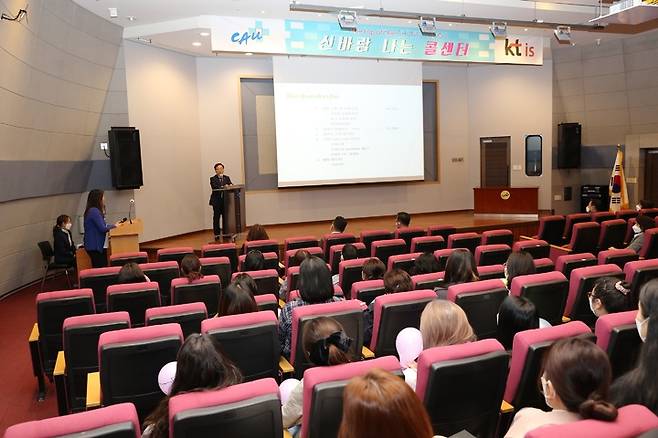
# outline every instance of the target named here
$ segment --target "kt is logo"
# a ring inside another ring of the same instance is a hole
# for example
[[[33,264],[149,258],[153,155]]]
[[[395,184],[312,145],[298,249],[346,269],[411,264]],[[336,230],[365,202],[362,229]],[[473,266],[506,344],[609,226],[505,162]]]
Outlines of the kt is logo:
[[[530,45],[526,42],[527,43],[521,43],[517,37],[512,44],[507,37],[505,40],[505,56],[523,57],[521,56],[531,57],[535,56],[535,47]]]

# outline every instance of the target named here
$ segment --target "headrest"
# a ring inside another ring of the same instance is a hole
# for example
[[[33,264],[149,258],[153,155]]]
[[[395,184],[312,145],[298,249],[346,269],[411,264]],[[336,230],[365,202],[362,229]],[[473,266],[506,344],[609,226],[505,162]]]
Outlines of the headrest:
[[[268,246],[277,245],[278,247],[278,241],[271,239],[262,239],[264,240],[260,240],[246,241],[244,245],[245,247],[245,252],[248,252],[249,250],[263,246]]]
[[[553,261],[549,258],[541,258],[537,259],[534,259],[533,262],[536,268],[538,267],[553,266],[555,266],[554,265]]]
[[[575,213],[573,214],[568,214],[566,217],[567,220],[580,219],[590,219],[591,217],[592,216],[588,213]]]
[[[270,303],[277,303],[278,305],[278,298],[273,294],[263,294],[259,295],[253,296],[257,305],[261,304]]]
[[[634,261],[626,263],[624,267],[625,281],[631,283],[633,278],[635,274],[638,270],[651,269],[658,269],[658,259],[649,259],[647,260],[642,260]]]
[[[194,253],[194,251],[192,247],[173,247],[171,248],[165,248],[159,249],[157,250],[157,254],[158,256],[164,254],[190,254]]]
[[[92,277],[112,275],[118,275],[121,269],[118,265],[114,267],[110,267],[96,268],[85,269],[79,272],[79,277],[80,279]]]
[[[366,290],[369,290],[379,288],[384,288],[384,281],[381,279],[376,279],[374,280],[359,281],[352,284],[351,295],[349,295],[353,298],[357,298],[359,292]]]
[[[451,225],[433,225],[428,227],[428,231],[450,230],[455,230],[456,228],[455,226]]]
[[[584,229],[596,229],[600,228],[600,224],[596,222],[579,222],[581,223],[576,223],[573,227],[573,232],[574,234],[578,232],[579,230]]]
[[[437,260],[442,257],[449,257],[455,250],[455,248],[444,248],[446,249],[435,250],[433,254],[434,256]]]
[[[445,277],[445,272],[440,272],[430,273],[424,274],[420,274],[412,276],[411,277],[413,285],[415,289],[417,284],[430,281],[440,280]]]
[[[346,268],[349,268],[362,267],[369,258],[356,258],[358,259],[344,260],[339,263],[339,274],[342,278],[343,273]]]
[[[406,242],[402,239],[385,239],[383,240],[377,240],[372,242],[372,249],[377,248],[389,246],[405,246]]]
[[[213,283],[220,284],[220,280],[218,275],[206,275],[190,282],[188,278],[176,278],[171,281],[171,288],[190,285],[209,284]]]
[[[202,266],[211,265],[230,265],[230,260],[227,256],[224,256],[220,257],[202,257],[199,259]]]
[[[424,253],[418,252],[413,252],[415,253],[410,253],[393,255],[389,257],[388,262],[387,270],[393,269],[394,264],[398,262],[405,261],[414,261]]]
[[[266,323],[278,324],[277,318],[274,312],[270,310],[265,311],[261,311],[217,317],[205,319],[201,323],[201,329],[202,333],[207,333],[211,331],[227,328],[243,327],[244,328],[255,325],[259,325]]]
[[[501,263],[496,265],[478,266],[477,269],[480,276],[495,274],[500,274],[502,278],[504,275],[504,267]]]
[[[76,327],[100,325],[105,325],[115,323],[127,323],[130,327],[130,317],[128,311],[118,311],[116,312],[111,312],[98,314],[80,315],[66,318],[63,323],[63,331]]]
[[[658,228],[654,228],[644,231],[644,242],[639,254],[642,257],[647,257],[647,254],[650,250],[652,245],[655,247],[657,245],[656,241],[658,233]],[[655,248],[653,251],[655,256],[656,251]]]
[[[38,293],[36,297],[36,303],[52,300],[65,299],[79,297],[88,297],[93,302],[94,298],[92,289],[88,288],[83,288],[81,289],[75,289],[58,291],[46,292]]]
[[[607,314],[598,318],[595,325],[595,334],[597,341],[597,345],[607,352],[612,331],[616,327],[631,325],[635,328],[635,320],[637,313],[636,309],[629,311]]]
[[[487,244],[485,245],[478,245],[475,249],[475,255],[476,259],[479,258],[482,253],[487,252],[512,251],[508,244]]]
[[[434,236],[423,236],[413,237],[411,242],[416,244],[421,243],[446,242],[445,241],[445,239],[441,236],[438,235]]]
[[[519,252],[525,248],[532,247],[539,247],[550,246],[545,240],[537,239],[531,239],[529,240],[521,240],[514,243],[513,248],[513,252]]]
[[[266,269],[264,270],[249,271],[241,272],[234,272],[232,275],[231,280],[234,280],[237,275],[242,274],[247,274],[254,279],[273,277],[278,277],[278,272],[274,269]]]
[[[295,237],[287,238],[285,239],[285,243],[293,243],[300,242],[313,241],[317,242],[317,238],[314,236],[302,236],[300,237]]]
[[[606,250],[598,252],[598,264],[605,264],[607,259],[614,256],[620,257],[627,256],[635,256],[636,254],[634,250],[628,249],[609,249],[611,250]]]
[[[109,285],[107,288],[107,295],[122,293],[152,290],[156,290],[159,294],[159,284],[156,282],[151,281],[151,282],[132,283],[124,284]]]
[[[192,303],[179,304],[150,308],[146,309],[145,315],[145,319],[148,325],[149,319],[159,317],[165,316],[189,314],[198,313],[202,313],[207,316],[207,312],[205,304],[202,302],[194,302]]]
[[[542,222],[563,221],[564,219],[565,221],[565,217],[561,215],[552,215],[550,216],[544,216],[539,218],[539,221]]]
[[[559,256],[556,261],[556,265],[555,269],[560,272],[564,271],[566,264],[572,262],[589,260],[592,261],[596,261],[596,257],[590,253],[578,253],[576,254],[568,254]]]
[[[356,235],[349,233],[327,233],[322,236],[323,241],[328,241],[338,239],[342,239],[351,238],[356,239]]]
[[[203,254],[208,251],[217,250],[215,251],[224,250],[236,250],[236,246],[235,243],[225,243],[221,244],[206,244],[202,246],[202,254]]]
[[[555,271],[551,272],[518,276],[514,278],[510,289],[511,295],[520,296],[523,288],[529,286],[540,285],[544,283],[551,283],[560,282],[567,283],[566,277],[561,272]]]
[[[388,235],[392,237],[393,233],[387,230],[379,229],[377,230],[366,230],[361,232],[360,235],[362,241],[364,237],[367,237],[381,235]]]
[[[622,219],[611,219],[613,220],[608,220],[604,221],[600,224],[601,228],[606,228],[614,226],[626,227],[626,221]]]
[[[482,236],[502,236],[513,235],[513,231],[506,229],[496,229],[498,230],[493,230],[483,231]]]
[[[147,252],[138,251],[136,252],[126,252],[114,254],[110,255],[110,259],[111,261],[116,260],[118,260],[126,258],[134,258],[143,257],[147,258],[148,256]]]
[[[395,230],[395,234],[396,238],[401,235],[415,233],[421,233],[426,234],[426,230],[424,228],[420,227],[402,227]]]
[[[304,248],[300,248],[287,250],[285,254],[286,258],[286,259],[294,257],[297,252],[297,251],[302,250],[309,252],[311,255],[320,256],[323,254],[322,248],[318,247],[308,247]]]
[[[467,232],[465,233],[459,233],[451,234],[448,238],[448,242],[449,244],[457,240],[468,239],[478,239],[482,237],[478,234],[474,232]]]
[[[455,302],[458,295],[477,293],[498,290],[506,289],[505,284],[499,279],[492,279],[488,280],[485,280],[473,282],[457,284],[448,287],[447,299],[451,301]]]
[[[162,262],[143,263],[138,265],[142,271],[150,270],[173,269],[179,270],[178,262],[173,261],[160,261]]]

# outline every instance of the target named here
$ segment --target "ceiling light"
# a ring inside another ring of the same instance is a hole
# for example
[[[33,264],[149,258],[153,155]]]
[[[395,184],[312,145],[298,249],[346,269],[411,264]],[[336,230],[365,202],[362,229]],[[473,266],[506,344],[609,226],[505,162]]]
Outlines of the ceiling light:
[[[265,10],[261,10],[260,12],[261,14],[265,14],[266,11]]]
[[[533,21],[539,24],[545,23],[544,22],[544,20],[542,19],[534,19]]]
[[[112,18],[117,18],[118,16],[118,12],[117,8],[108,8],[109,14],[111,19]]]
[[[490,29],[491,34],[496,38],[506,38],[507,36],[507,26],[506,22],[492,22]]]
[[[345,10],[341,10],[338,14],[337,18],[339,25],[342,30],[356,31],[357,27],[357,15],[355,11]]]
[[[422,17],[421,15],[418,26],[421,33],[426,36],[436,36],[437,30],[436,23],[436,19],[433,17]]]
[[[451,27],[454,25],[452,23],[448,23],[448,26]]]
[[[192,43],[193,46],[198,47],[202,46],[202,43],[197,41],[196,41]]]
[[[246,51],[245,56],[251,56],[254,54],[251,52],[247,52]]]
[[[131,22],[136,20],[137,19],[136,16],[128,16],[126,17],[130,22],[131,20]]]
[[[524,28],[524,31],[527,32],[528,30],[528,28]]]
[[[210,32],[202,32],[201,31],[200,36],[205,37],[206,37],[210,36]]]
[[[560,44],[567,44],[571,42],[571,30],[570,26],[565,26],[561,25],[563,26],[556,26],[558,27],[554,30],[554,34]]]

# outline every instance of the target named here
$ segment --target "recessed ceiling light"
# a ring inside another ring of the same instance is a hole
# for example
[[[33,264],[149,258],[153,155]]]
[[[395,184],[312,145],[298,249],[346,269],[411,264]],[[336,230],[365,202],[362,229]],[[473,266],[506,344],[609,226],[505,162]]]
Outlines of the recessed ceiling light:
[[[452,23],[448,23],[448,26],[451,27],[454,25]]]
[[[197,41],[196,41],[192,43],[193,46],[198,47],[202,46],[202,43]]]
[[[205,37],[206,37],[210,36],[210,32],[202,32],[201,31],[200,36]]]
[[[407,20],[407,24],[411,24],[412,22],[412,20]]]
[[[251,56],[254,54],[251,52],[247,52],[246,51],[245,56]]]
[[[265,10],[261,10],[260,12],[261,14],[265,14],[266,11]]]
[[[527,33],[528,29],[529,28],[524,28],[524,32],[525,30]]]
[[[126,17],[130,22],[131,20],[131,22],[136,20],[138,18],[135,16],[128,16]]]

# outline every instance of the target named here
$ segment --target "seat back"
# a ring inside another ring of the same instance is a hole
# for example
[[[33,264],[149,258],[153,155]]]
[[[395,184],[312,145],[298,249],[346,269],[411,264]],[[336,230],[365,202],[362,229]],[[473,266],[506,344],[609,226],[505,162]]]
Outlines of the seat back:
[[[172,280],[171,286],[172,300],[172,304],[183,304],[187,303],[200,302],[204,303],[209,314],[214,314],[217,312],[221,290],[219,277],[215,275],[209,275],[190,282],[187,278],[179,278]]]
[[[266,252],[262,253],[264,260],[263,269],[278,269],[279,261],[278,253],[274,252]],[[244,261],[245,263],[246,255],[239,255],[238,262],[238,272],[245,272]]]
[[[438,250],[433,253],[433,254],[437,261],[438,262],[440,271],[444,271],[447,263],[448,258],[451,256],[455,249],[453,248],[447,248],[445,249]]]
[[[600,224],[607,221],[614,220],[616,219],[616,216],[615,212],[605,211],[601,211],[603,212],[596,212],[591,214],[592,221],[594,221]]]
[[[279,281],[278,272],[273,269],[264,269],[266,270],[252,271],[245,271],[244,273],[250,275],[255,282],[257,287],[257,291],[255,295],[268,294],[278,294],[279,286]],[[238,273],[233,273],[232,280],[236,277]]]
[[[17,424],[10,427],[5,431],[4,438],[48,438],[56,436],[61,437],[119,438],[140,438],[140,423],[134,406],[130,403],[123,403],[89,411]]]
[[[173,248],[164,248],[157,250],[156,257],[158,262],[171,261],[176,261],[179,265],[184,257],[189,254],[194,254],[194,251],[192,247],[175,247]]]
[[[502,281],[497,279],[458,284],[449,287],[448,292],[447,299],[454,302],[462,308],[466,314],[470,324],[476,334],[478,339],[495,338],[497,331],[497,317],[498,311],[502,302],[508,294],[507,289]]]
[[[277,241],[270,239],[263,240],[245,241],[243,248],[243,254],[247,254],[250,250],[257,250],[263,253],[269,252],[273,252],[279,255],[279,245]]]
[[[616,219],[614,220],[608,220],[601,223],[600,234],[598,244],[598,249],[604,250],[611,247],[618,248],[622,248],[624,245],[627,223],[621,219]]]
[[[504,264],[512,251],[511,247],[506,244],[489,244],[485,245],[480,245],[475,248],[475,258],[477,266],[482,266],[500,264]]]
[[[571,240],[569,244],[570,251],[577,253],[592,252],[596,252],[599,240],[600,232],[600,224],[593,222],[577,223],[573,227]]]
[[[658,259],[651,259],[649,260],[641,260],[627,263],[624,268],[625,281],[631,285],[631,302],[632,308],[637,308],[638,304],[640,289],[645,283],[655,278],[658,278]]]
[[[46,263],[50,263],[50,261],[54,255],[54,251],[50,242],[48,241],[41,241],[37,243],[37,244],[40,250],[42,256],[42,260]]]
[[[578,253],[574,254],[568,254],[559,256],[556,260],[555,266],[555,270],[562,273],[566,278],[570,278],[571,272],[575,269],[588,266],[594,266],[598,263],[596,257],[590,253]]]
[[[538,382],[540,377],[543,355],[554,342],[560,339],[578,336],[582,336],[593,340],[593,336],[588,326],[578,320],[557,326],[521,331],[514,336],[511,362],[504,396],[504,400],[512,404],[516,410],[526,407],[534,407],[547,410],[544,397],[540,392]]]
[[[365,245],[367,253],[371,255],[372,242],[379,240],[389,240],[394,238],[394,234],[392,232],[385,230],[368,230],[360,232],[360,241]]]
[[[342,260],[342,250],[345,244],[336,244],[330,246],[328,256],[328,262],[330,266],[333,275],[338,274],[339,264]],[[358,258],[367,258],[368,256],[365,245],[360,242],[355,242],[353,244],[357,250]]]
[[[654,259],[658,258],[658,228],[654,228],[644,231],[644,242],[642,247],[639,253],[640,257],[646,259]]]
[[[202,322],[201,327],[202,332],[211,336],[221,345],[224,352],[241,371],[245,381],[249,381],[269,377],[278,378],[278,366],[280,354],[280,346],[278,334],[278,324],[276,313],[271,311],[261,311],[206,319]]]
[[[234,438],[280,438],[283,430],[279,390],[275,380],[268,378],[231,386],[223,389],[188,393],[175,396],[169,400],[169,423],[170,437],[183,438],[210,437],[219,435]]]
[[[171,304],[171,281],[180,277],[180,270],[176,261],[168,261],[166,262],[160,262],[140,264],[139,266],[150,281],[154,281],[158,283],[161,297],[161,303],[164,305]]]
[[[421,315],[428,302],[437,298],[433,290],[415,290],[417,291],[402,292],[380,296],[375,299],[373,311],[373,324],[371,342],[369,347],[377,357],[389,355],[397,355],[396,344],[396,339],[399,332],[407,327],[419,328]]]
[[[481,266],[477,268],[478,272],[479,279],[481,280],[496,279],[500,279],[504,278],[504,266],[500,264],[499,265],[495,265]]]
[[[495,230],[482,231],[481,245],[503,244],[507,245],[511,248],[513,246],[514,236],[512,231],[507,229],[499,229]]]
[[[351,378],[366,375],[371,369],[381,369],[401,376],[401,367],[399,361],[394,356],[387,356],[366,361],[362,361],[327,367],[318,367],[310,369],[305,373],[303,383],[303,406],[301,438],[336,438],[342,418],[343,404],[343,390]]]
[[[494,437],[507,378],[509,356],[502,345],[494,339],[488,339],[465,344],[431,348],[421,352],[418,361],[418,373],[416,391],[426,408],[432,422],[434,433],[446,436],[450,436],[464,430],[478,437]]]
[[[94,314],[95,310],[93,293],[91,289],[86,288],[51,292],[39,293],[36,298],[37,320],[39,331],[39,348],[41,361],[44,371],[48,375],[52,375],[55,362],[58,351],[62,350],[62,331],[64,321],[69,317],[81,315]]]
[[[343,245],[346,243],[356,243],[357,239],[355,235],[348,233],[332,233],[330,234],[326,234],[322,237],[321,242],[321,246],[325,255],[329,254],[329,248],[335,245]]]
[[[406,243],[406,251],[409,252],[411,247],[412,240],[413,238],[427,236],[427,232],[424,228],[418,227],[403,227],[395,230],[394,237],[396,239],[403,239]]]
[[[411,276],[413,286],[414,290],[418,290],[427,289],[433,290],[435,288],[440,286],[446,273],[442,272],[436,272],[434,273],[422,274]]]
[[[343,291],[351,291],[352,285],[354,283],[362,280],[362,267],[369,258],[360,258],[358,259],[346,260],[339,262],[339,283],[338,283]]]
[[[561,245],[565,228],[565,220],[564,216],[558,215],[551,216],[539,217],[539,225],[537,239],[542,240],[554,245]]]
[[[299,248],[297,249],[292,249],[285,251],[284,256],[284,268],[286,269],[293,266],[299,266],[300,264],[298,261],[294,260],[294,257]],[[324,255],[322,249],[318,246],[312,246],[303,248],[311,254],[311,255],[319,257],[324,259]],[[272,269],[269,266],[268,269]]]
[[[221,287],[226,287],[230,282],[232,271],[230,259],[225,256],[220,257],[202,257],[199,259],[201,264],[201,271],[203,275],[217,275],[220,279]]]
[[[548,258],[550,255],[550,246],[548,242],[544,240],[536,239],[529,240],[522,240],[515,243],[513,247],[513,251],[516,252],[523,251],[528,253],[535,259],[544,258]]]
[[[657,216],[658,218],[658,208],[647,208],[649,209],[644,209],[640,210],[640,214],[648,216],[655,219]]]
[[[304,249],[314,247],[319,247],[319,243],[318,239],[314,236],[305,236],[301,237],[294,237],[285,239],[284,244],[284,253],[293,250]]]
[[[621,219],[627,221],[632,218],[636,218],[637,217],[639,213],[637,210],[632,210],[629,209],[625,210],[620,210],[616,212],[616,218]]]
[[[120,267],[105,267],[103,268],[97,268],[85,269],[79,272],[79,288],[89,288],[93,290],[94,300],[97,313],[103,313],[106,309],[106,291],[108,286],[117,283]]]
[[[254,297],[256,302],[257,307],[259,311],[264,311],[269,310],[277,314],[279,307],[279,302],[277,297],[273,294],[265,294],[263,295],[257,295]]]
[[[565,308],[569,288],[569,284],[565,276],[559,272],[555,271],[553,272],[520,276],[514,278],[510,289],[512,295],[525,297],[534,303],[537,309],[538,316],[546,320],[553,325],[561,324]]]
[[[401,239],[387,239],[385,240],[377,240],[372,242],[370,256],[378,258],[387,266],[389,257],[407,253],[407,246],[405,241]]]
[[[360,300],[368,305],[377,297],[385,294],[384,282],[381,278],[377,280],[372,280],[360,281],[353,283],[350,294],[348,298]]]
[[[130,316],[126,311],[100,314],[81,315],[65,318],[63,325],[63,346],[66,368],[66,389],[68,412],[84,411],[86,404],[87,373],[98,372],[98,356],[97,351],[98,339],[102,333],[109,331],[130,328]]]
[[[409,253],[405,254],[401,254],[393,255],[388,258],[387,265],[387,270],[398,269],[404,270],[405,272],[410,273],[415,264],[415,260],[423,254],[421,253]]]
[[[183,342],[183,335],[179,324],[165,324],[161,325],[110,331],[100,334],[98,346],[99,366],[102,402],[104,406],[127,402],[134,403],[141,421],[153,410],[164,396],[158,385],[158,373],[165,364],[176,360],[177,354]]]
[[[446,243],[443,237],[439,236],[424,236],[422,237],[415,237],[411,239],[410,253],[416,252],[425,253],[427,252],[432,253],[437,250],[445,248]]]
[[[145,252],[140,251],[136,252],[132,252],[120,253],[110,255],[110,266],[122,266],[128,263],[135,263],[139,264],[148,262],[148,254]]]
[[[453,234],[448,237],[448,241],[447,248],[465,248],[471,251],[471,253],[475,253],[475,249],[481,242],[481,237],[479,234],[472,232],[468,232],[466,233],[457,233]]]
[[[627,405],[618,409],[618,415],[615,421],[611,422],[591,419],[584,420],[558,425],[550,425],[532,430],[527,433],[526,438],[551,438],[555,437],[568,438],[598,437],[615,438],[631,438],[640,436],[645,437],[644,433],[658,428],[658,417],[651,411],[647,408],[641,405]]]
[[[535,265],[536,273],[541,273],[550,272],[555,270],[555,265],[551,259],[549,258],[541,258],[539,259],[533,259],[534,265]]]
[[[294,308],[292,314],[292,325],[290,362],[294,366],[296,378],[302,378],[305,370],[313,366],[311,362],[307,360],[304,354],[302,342],[302,335],[305,325],[311,320],[320,316],[334,317],[343,327],[348,337],[353,339],[349,352],[354,358],[359,358],[363,344],[363,331],[364,327],[363,310],[360,303],[356,300],[346,300],[327,303],[299,306]]]
[[[301,298],[300,290],[296,289],[290,291],[287,298],[287,302],[293,301]],[[333,285],[333,295],[337,297],[341,297],[344,298],[344,294],[341,288],[337,285]]]
[[[602,277],[616,277],[623,280],[623,272],[617,265],[607,264],[580,268],[573,270],[570,277],[569,284],[569,292],[565,308],[564,315],[573,320],[583,321],[590,326],[594,325],[596,317],[590,309],[588,293],[592,291],[595,281]]]
[[[107,293],[107,308],[108,312],[126,311],[129,313],[132,326],[137,327],[143,326],[145,322],[145,311],[149,308],[160,306],[160,294],[157,282],[146,282],[144,283],[122,284],[108,286]]]
[[[614,264],[618,266],[623,270],[626,263],[639,260],[639,255],[634,251],[630,249],[615,249],[611,250],[606,250],[598,252],[598,264]]]
[[[441,236],[447,242],[450,235],[455,234],[457,231],[456,227],[451,225],[435,225],[433,226],[429,226],[427,232],[429,236]]]
[[[611,365],[613,373],[613,378],[619,377],[634,367],[637,361],[642,344],[636,326],[635,319],[638,311],[632,310],[631,311],[621,312],[604,315],[597,319],[595,327],[595,333],[597,341],[597,345],[607,352]]]
[[[207,244],[202,246],[201,253],[202,257],[228,257],[230,261],[231,265],[231,272],[236,272],[238,262],[236,245],[233,243],[225,243],[223,244]]]
[[[563,241],[568,242],[571,240],[573,226],[578,223],[588,222],[592,221],[590,213],[578,213],[574,214],[570,214],[566,216],[566,220],[565,225],[563,236]]]
[[[184,338],[193,333],[201,333],[201,322],[208,317],[208,315],[205,304],[201,302],[179,304],[147,309],[145,313],[145,322],[147,326],[159,325],[173,323],[179,324],[183,333]]]

